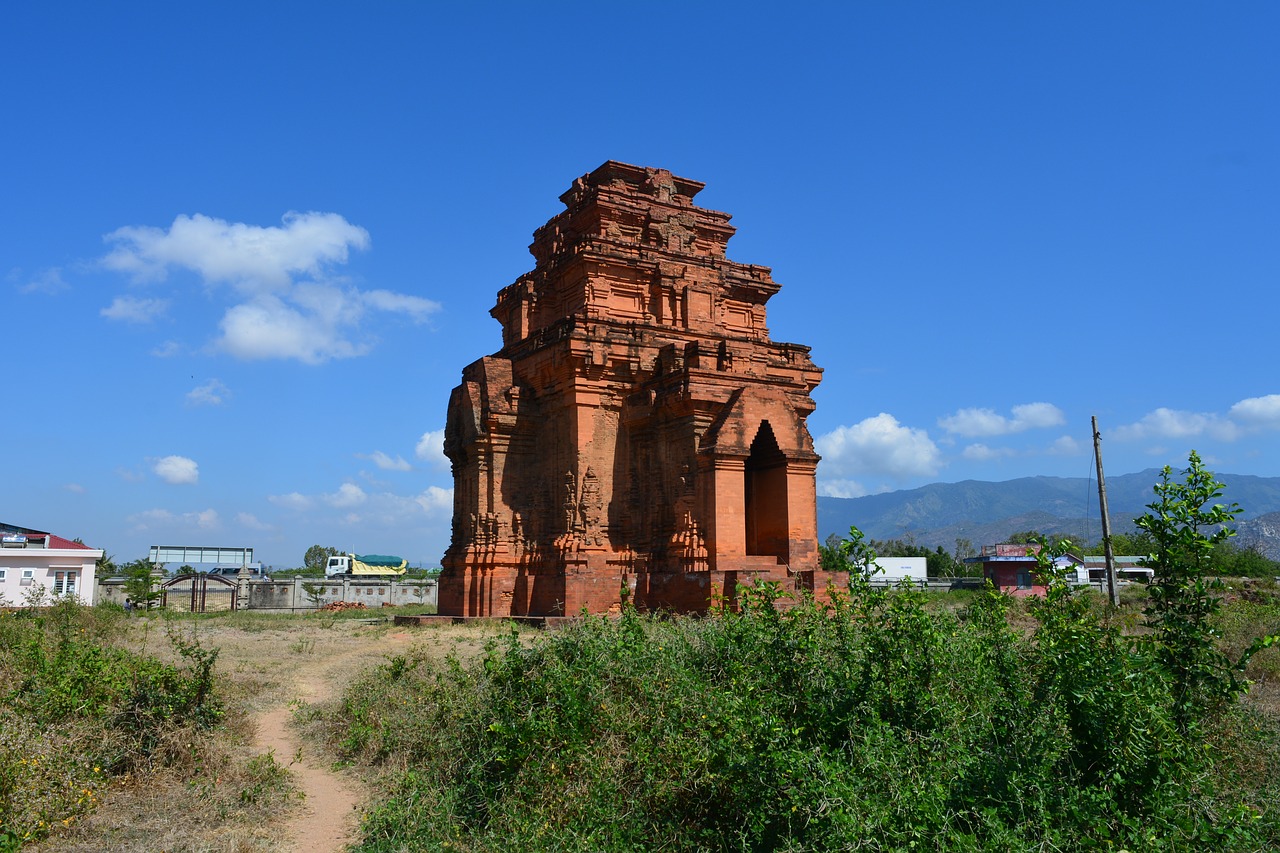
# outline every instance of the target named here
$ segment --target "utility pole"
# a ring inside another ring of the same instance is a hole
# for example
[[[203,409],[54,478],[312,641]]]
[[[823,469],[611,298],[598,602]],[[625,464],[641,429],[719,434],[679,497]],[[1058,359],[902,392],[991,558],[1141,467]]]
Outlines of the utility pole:
[[[1096,416],[1091,418],[1098,482],[1107,582],[1109,598],[1112,605],[1118,606],[1119,598],[1110,529],[1109,515],[1101,454],[1101,442]]]

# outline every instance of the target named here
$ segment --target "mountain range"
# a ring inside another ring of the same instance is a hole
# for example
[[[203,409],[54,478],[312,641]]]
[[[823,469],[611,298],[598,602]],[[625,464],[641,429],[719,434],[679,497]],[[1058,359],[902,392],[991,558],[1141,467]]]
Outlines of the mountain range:
[[[832,534],[844,535],[855,525],[872,539],[912,539],[916,544],[953,550],[959,540],[967,540],[974,548],[1005,541],[1015,532],[1031,530],[1092,543],[1102,539],[1097,484],[1092,479],[1037,476],[998,482],[972,481],[931,484],[923,487],[854,498],[818,497],[818,525],[820,542]],[[1238,503],[1236,546],[1259,550],[1271,559],[1280,559],[1280,477],[1267,478],[1250,475],[1215,474],[1225,487],[1219,503]],[[1146,505],[1156,500],[1153,487],[1161,475],[1157,468],[1107,478],[1107,498],[1113,533],[1133,531],[1133,519],[1147,511]]]

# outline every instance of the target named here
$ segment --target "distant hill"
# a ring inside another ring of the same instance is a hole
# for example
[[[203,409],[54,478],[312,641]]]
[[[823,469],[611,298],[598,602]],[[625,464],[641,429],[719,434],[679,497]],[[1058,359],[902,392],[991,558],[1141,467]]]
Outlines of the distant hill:
[[[931,484],[920,488],[854,498],[818,497],[818,524],[820,541],[835,533],[843,536],[853,524],[873,539],[912,538],[919,544],[953,550],[957,539],[968,539],[974,547],[1003,541],[1012,533],[1032,529],[1094,543],[1102,537],[1096,483],[1088,478],[1063,478],[1038,476],[1000,482],[970,481]],[[1280,559],[1280,479],[1248,475],[1216,474],[1225,485],[1223,500],[1240,504],[1237,545],[1260,548],[1273,559]],[[1132,531],[1132,520],[1146,511],[1146,505],[1156,499],[1151,487],[1159,480],[1159,470],[1151,469],[1137,473],[1107,477],[1107,492],[1113,532]]]
[[[1231,541],[1239,547],[1258,551],[1271,560],[1280,560],[1280,512],[1273,512],[1237,523],[1237,536]]]

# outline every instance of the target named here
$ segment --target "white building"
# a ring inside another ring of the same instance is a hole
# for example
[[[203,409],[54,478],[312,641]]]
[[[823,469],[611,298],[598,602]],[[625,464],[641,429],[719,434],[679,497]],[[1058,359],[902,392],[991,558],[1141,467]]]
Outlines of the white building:
[[[102,557],[104,552],[44,531],[0,523],[0,606],[22,605],[30,600],[36,587],[44,587],[46,597],[72,596],[86,604],[93,604],[96,561]]]

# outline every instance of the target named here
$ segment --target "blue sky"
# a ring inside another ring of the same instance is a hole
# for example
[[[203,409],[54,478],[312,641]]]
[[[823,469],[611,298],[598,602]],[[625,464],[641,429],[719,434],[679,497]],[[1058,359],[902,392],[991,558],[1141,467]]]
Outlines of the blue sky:
[[[533,266],[526,247],[574,178],[613,158],[707,182],[698,203],[734,214],[731,259],[770,266],[783,289],[768,305],[773,339],[808,344],[826,373],[809,426],[823,455],[819,492],[849,496],[934,482],[1090,473],[1090,415],[1100,418],[1108,475],[1183,462],[1194,447],[1220,472],[1280,476],[1280,387],[1276,351],[1280,254],[1280,7],[1273,4],[1086,3],[606,4],[548,3],[64,3],[8,4],[0,14],[0,267],[7,388],[0,520],[68,535],[130,560],[153,544],[252,545],[264,563],[295,566],[312,543],[436,564],[449,538],[451,480],[438,448],[449,393],[467,363],[500,348],[500,327],[487,315],[497,291]]]

